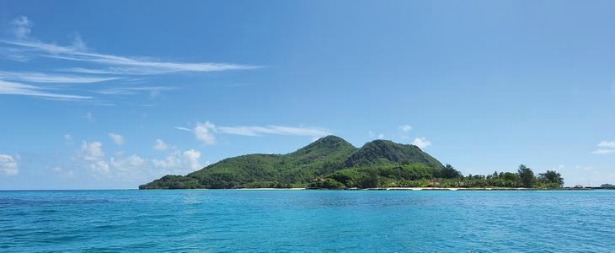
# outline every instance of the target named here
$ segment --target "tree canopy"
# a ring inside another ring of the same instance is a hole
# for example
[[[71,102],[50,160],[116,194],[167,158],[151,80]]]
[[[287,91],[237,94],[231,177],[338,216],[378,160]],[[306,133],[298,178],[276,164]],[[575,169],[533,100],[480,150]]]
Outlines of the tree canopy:
[[[471,175],[465,176],[448,163],[445,167],[439,161],[415,146],[400,144],[389,141],[378,140],[366,143],[363,147],[357,148],[341,138],[334,136],[326,136],[294,152],[282,155],[274,154],[251,154],[226,159],[184,176],[168,175],[138,187],[142,189],[191,189],[198,188],[221,189],[246,188],[279,188],[302,187],[335,189],[348,188],[405,187],[524,187],[559,188],[564,184],[560,174],[554,171],[547,171],[536,178],[532,170],[524,165],[519,166],[517,173],[505,172],[495,172],[490,175]]]
[[[526,188],[532,188],[534,184],[535,178],[533,171],[529,168],[522,164],[519,166],[518,173],[519,177],[521,181],[522,186]]]

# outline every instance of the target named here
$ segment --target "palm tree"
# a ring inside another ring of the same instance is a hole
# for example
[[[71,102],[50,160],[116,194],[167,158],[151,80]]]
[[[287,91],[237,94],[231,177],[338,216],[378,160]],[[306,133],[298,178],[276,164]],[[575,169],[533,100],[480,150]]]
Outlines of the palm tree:
[[[518,174],[520,178],[522,186],[526,188],[532,188],[533,186],[534,180],[535,180],[533,171],[529,168],[522,164],[521,163],[518,170]]]

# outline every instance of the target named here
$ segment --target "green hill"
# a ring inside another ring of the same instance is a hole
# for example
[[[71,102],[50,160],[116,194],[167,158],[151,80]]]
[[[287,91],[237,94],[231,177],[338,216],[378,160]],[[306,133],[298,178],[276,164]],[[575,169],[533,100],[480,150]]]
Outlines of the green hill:
[[[440,168],[444,167],[441,163],[427,153],[423,152],[416,145],[408,145],[398,144],[391,141],[383,140],[376,140],[366,144],[360,149],[349,156],[345,162],[346,166],[349,167],[377,164],[386,164],[390,163],[399,164],[414,164],[419,163],[428,165],[434,168]]]
[[[343,139],[335,136],[326,136],[294,152],[285,155],[255,154],[245,155],[226,159],[184,176],[168,175],[152,182],[140,186],[139,189],[189,189],[200,188],[221,189],[244,188],[259,188],[272,187],[276,188],[301,187],[336,188],[357,187],[361,188],[396,185],[406,185],[407,181],[429,179],[439,176],[444,167],[440,162],[414,145],[403,145],[388,141],[378,140],[370,142],[358,149]]]

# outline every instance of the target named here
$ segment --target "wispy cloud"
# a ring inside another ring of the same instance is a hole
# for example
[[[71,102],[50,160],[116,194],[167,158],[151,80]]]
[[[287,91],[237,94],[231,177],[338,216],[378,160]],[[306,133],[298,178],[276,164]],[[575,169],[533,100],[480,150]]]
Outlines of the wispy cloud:
[[[413,129],[413,127],[412,126],[408,124],[405,124],[398,127],[400,134],[401,139],[408,139],[410,137],[409,134]]]
[[[399,126],[399,128],[403,133],[407,133],[413,129],[411,125],[401,125],[403,126]]]
[[[76,101],[103,102],[90,96],[72,95],[48,91],[41,85],[47,83],[70,84],[79,84],[133,80],[137,75],[147,79],[151,75],[167,74],[185,72],[214,72],[256,69],[261,66],[225,63],[168,61],[149,57],[124,56],[95,52],[87,47],[85,43],[77,33],[72,36],[72,44],[62,45],[44,42],[31,36],[33,24],[31,20],[24,16],[20,16],[11,21],[13,37],[0,39],[0,58],[23,62],[36,58],[44,58],[62,61],[68,66],[62,69],[52,68],[29,69],[28,71],[0,71],[0,94],[11,95],[20,95],[59,100]],[[132,95],[140,93],[149,92],[152,98],[157,97],[161,91],[173,89],[169,87],[136,87],[128,88],[105,89],[93,92],[102,95]],[[60,90],[66,87],[56,86],[54,90]],[[72,62],[74,66],[70,66]]]
[[[601,142],[597,144],[598,149],[593,151],[592,150],[592,154],[601,155],[615,153],[615,141],[601,141]]]
[[[260,68],[256,66],[222,63],[194,63],[172,62],[140,57],[129,57],[91,52],[85,49],[79,47],[73,46],[68,47],[31,40],[0,40],[3,44],[25,49],[28,52],[37,52],[39,56],[57,59],[81,62],[86,62],[99,64],[110,68],[97,71],[101,73],[105,72],[111,74],[139,75],[158,74],[178,72],[213,72],[235,70],[243,70]],[[85,70],[91,74],[97,70],[87,69],[71,69],[83,72]]]
[[[611,148],[615,148],[615,141],[602,141],[596,146],[600,147]]]
[[[92,96],[86,96],[65,94],[49,92],[42,88],[30,85],[14,82],[0,80],[0,94],[32,96],[37,97],[48,99],[58,100],[73,101],[82,101],[92,99]]]
[[[264,134],[291,135],[318,137],[325,136],[330,134],[327,130],[319,128],[303,127],[294,127],[284,126],[270,125],[268,126],[244,126],[222,127],[217,127],[218,131],[222,133],[229,134],[249,136],[256,136]]]
[[[171,87],[156,86],[152,86],[150,87],[124,87],[107,89],[99,90],[97,93],[101,94],[110,95],[124,96],[125,95],[132,95],[140,93],[150,93],[150,95],[157,94],[161,91],[166,90],[173,90],[177,88]]]
[[[53,172],[61,178],[67,179],[69,178],[73,178],[75,175],[74,171],[69,169],[65,169],[61,167],[54,167],[52,170]]]
[[[168,143],[167,145],[164,141],[160,139],[156,139],[155,143],[153,147],[153,149],[157,150],[158,151],[164,151],[168,149]]]
[[[599,155],[615,153],[615,150],[607,149],[600,149],[593,151],[592,154],[596,154]]]
[[[78,83],[78,84],[85,83],[94,83],[115,80],[119,78],[115,77],[107,77],[89,76],[67,75],[50,74],[46,73],[30,72],[16,72],[0,71],[0,79],[16,81],[28,82],[39,83],[61,83],[65,84]]]
[[[115,144],[120,146],[124,144],[125,143],[125,139],[122,135],[115,133],[109,133],[109,136]]]
[[[74,142],[74,137],[69,134],[65,134],[64,137],[64,143],[67,145],[72,145]]]
[[[216,143],[216,134],[222,134],[248,136],[275,135],[283,135],[306,136],[316,138],[332,134],[327,130],[322,128],[308,127],[297,127],[273,125],[263,126],[218,126],[208,121],[204,123],[199,123],[192,129],[184,127],[175,127],[177,130],[193,132],[198,140],[207,145],[212,145]]]
[[[94,115],[92,114],[94,113],[88,112],[84,115],[84,118],[90,122],[91,122],[91,123],[96,121]]]
[[[385,138],[385,135],[382,133],[377,134],[374,132],[370,130],[369,132],[368,130],[368,134],[370,138],[383,139]]]
[[[26,17],[25,16],[21,16],[16,18],[10,23],[13,25],[14,31],[13,29],[14,35],[18,38],[24,38],[28,37],[31,31],[32,26],[32,22]]]
[[[176,129],[182,131],[192,132],[192,130],[188,128],[184,127],[173,127]]]

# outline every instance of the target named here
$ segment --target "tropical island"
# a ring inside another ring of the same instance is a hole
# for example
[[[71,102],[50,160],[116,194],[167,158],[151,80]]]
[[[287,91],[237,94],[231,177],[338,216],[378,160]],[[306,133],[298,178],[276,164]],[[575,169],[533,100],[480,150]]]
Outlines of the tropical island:
[[[449,164],[445,165],[415,145],[400,144],[385,140],[374,140],[358,148],[338,136],[326,136],[294,152],[282,155],[274,154],[250,154],[226,159],[184,176],[178,175],[167,175],[144,185],[140,185],[138,189],[231,189],[254,188],[292,188],[337,189],[404,188],[416,187],[433,188],[506,188],[557,189],[563,187],[563,179],[559,173],[548,170],[537,175],[529,168],[521,164],[516,172],[495,172],[489,175],[464,175]]]

